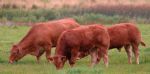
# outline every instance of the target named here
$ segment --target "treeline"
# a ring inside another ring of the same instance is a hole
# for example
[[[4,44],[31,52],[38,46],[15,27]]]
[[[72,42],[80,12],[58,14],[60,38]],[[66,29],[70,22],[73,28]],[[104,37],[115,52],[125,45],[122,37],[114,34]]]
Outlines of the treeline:
[[[76,7],[67,7],[60,9],[32,9],[28,10],[22,9],[9,9],[11,8],[0,9],[0,20],[1,22],[4,21],[23,22],[42,22],[50,20],[62,18],[69,17],[75,18],[78,22],[85,24],[90,23],[97,23],[108,24],[124,22],[131,22],[146,23],[150,23],[150,5],[96,5],[98,6],[88,7],[82,7],[84,8]]]

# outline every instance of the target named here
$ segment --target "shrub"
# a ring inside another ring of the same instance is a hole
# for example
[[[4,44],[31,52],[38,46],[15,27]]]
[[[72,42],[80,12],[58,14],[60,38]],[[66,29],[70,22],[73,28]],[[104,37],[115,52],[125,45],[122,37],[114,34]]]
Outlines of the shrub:
[[[55,19],[67,17],[72,17],[76,19],[79,22],[83,24],[94,23],[110,24],[113,23],[127,22],[134,21],[140,23],[150,23],[150,5],[136,5],[138,6],[132,5],[99,5],[91,7],[81,7],[81,8],[77,6],[72,7],[68,7],[68,6],[64,8],[58,9],[36,9],[36,6],[33,5],[33,9],[29,10],[19,9],[9,9],[10,6],[8,5],[4,6],[8,9],[1,9],[0,14],[0,19],[4,19],[4,18],[10,21],[14,21],[29,22],[42,22]]]
[[[32,5],[32,8],[30,9],[37,9],[39,7],[36,5]]]
[[[45,21],[55,19],[55,17],[56,17],[54,12],[50,10],[45,10],[41,9],[33,10],[28,11],[19,9],[2,9],[2,11],[0,11],[0,18],[4,18],[4,17],[11,21],[16,21],[17,23],[17,21],[21,22],[19,21],[24,22],[32,22]]]
[[[126,18],[118,15],[112,16],[108,16],[100,14],[95,14],[91,13],[89,14],[85,14],[82,16],[73,16],[73,18],[74,18],[79,22],[83,24],[94,23],[108,24],[117,23],[125,22],[129,22],[129,18]]]
[[[18,8],[17,5],[13,4],[12,7],[14,9]]]
[[[6,9],[11,7],[10,4],[3,4],[2,7],[4,9]]]

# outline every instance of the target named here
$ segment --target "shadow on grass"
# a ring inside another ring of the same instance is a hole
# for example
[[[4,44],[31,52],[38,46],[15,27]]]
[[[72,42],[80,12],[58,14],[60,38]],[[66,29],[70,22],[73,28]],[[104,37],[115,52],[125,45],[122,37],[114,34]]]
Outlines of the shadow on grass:
[[[25,60],[20,60],[22,61],[15,62],[11,65],[15,65],[20,64],[20,65],[27,64],[32,64],[30,65],[37,64],[51,64],[48,62],[43,60],[38,63],[36,62],[38,61],[27,60],[23,61]],[[1,60],[0,58],[0,63],[3,64],[10,64],[8,60]]]

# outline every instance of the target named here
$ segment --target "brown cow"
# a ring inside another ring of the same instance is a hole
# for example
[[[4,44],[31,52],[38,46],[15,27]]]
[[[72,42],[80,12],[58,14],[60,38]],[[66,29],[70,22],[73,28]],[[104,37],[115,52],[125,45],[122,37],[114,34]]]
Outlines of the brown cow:
[[[141,45],[145,46],[145,44],[142,39],[141,34],[141,33],[138,28],[137,28],[135,24],[129,23],[119,23],[121,24],[117,24],[110,27],[108,27],[108,31],[110,36],[111,41],[110,42],[110,49],[115,48],[122,49],[120,48],[124,47],[127,53],[128,57],[128,63],[130,64],[132,63],[131,56],[132,56],[131,53],[130,46],[132,46],[132,50],[135,56],[136,62],[136,64],[139,64],[139,51],[138,47],[140,43]]]
[[[89,49],[97,48],[99,50],[97,50],[99,54],[99,55],[103,55],[99,57],[103,57],[105,65],[108,66],[108,59],[107,50],[109,47],[110,40],[109,35],[106,28],[104,26],[96,25],[90,25],[88,26],[84,26],[80,27],[70,30],[64,31],[61,35],[58,41],[55,53],[55,56],[50,58],[51,61],[53,62],[57,69],[61,69],[64,65],[64,64],[68,59],[70,66],[71,64],[71,68],[75,63],[76,59],[78,56],[78,52],[86,52],[93,51]],[[92,67],[94,64],[96,63],[93,63],[93,64]],[[94,58],[93,61],[94,62],[94,60],[95,60]],[[97,60],[97,57],[96,59]]]
[[[79,24],[73,19],[69,18],[67,19],[63,19],[49,22],[43,23],[39,23],[33,26],[28,33],[18,44],[13,46],[11,50],[10,59],[9,57],[9,62],[12,63],[15,61],[17,61],[23,57],[27,54],[31,54],[37,56],[37,61],[39,61],[39,57],[44,53],[45,50],[46,54],[47,60],[50,55],[51,47],[55,47],[57,42],[58,37],[59,37],[62,32],[68,29],[72,29],[76,27],[79,27]],[[43,48],[44,50],[40,49]]]
[[[124,47],[128,56],[128,63],[130,64],[132,63],[131,56],[132,56],[131,54],[133,50],[133,52],[134,53],[136,60],[136,64],[139,64],[139,51],[138,47],[140,43],[141,45],[145,46],[145,44],[142,39],[141,34],[139,30],[136,26],[135,24],[129,23],[121,23],[119,24],[118,24],[111,26],[107,28],[109,33],[110,39],[110,45],[109,49],[116,48],[120,51],[122,47]],[[83,52],[85,53],[80,53],[79,58],[83,58],[83,57],[88,55],[90,53],[87,53]],[[130,48],[130,46],[132,46],[132,51]],[[98,62],[100,59],[99,57]]]

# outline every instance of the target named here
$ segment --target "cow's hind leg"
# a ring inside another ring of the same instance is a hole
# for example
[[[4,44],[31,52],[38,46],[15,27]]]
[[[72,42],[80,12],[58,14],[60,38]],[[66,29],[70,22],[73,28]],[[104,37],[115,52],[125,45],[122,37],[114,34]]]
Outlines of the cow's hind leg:
[[[135,44],[132,44],[133,49],[132,50],[134,54],[135,58],[136,64],[139,64],[139,49],[138,48],[139,44],[137,43],[133,43]]]
[[[131,64],[132,64],[132,50],[130,49],[130,45],[127,45],[123,47],[125,48],[128,58],[128,63]]]

